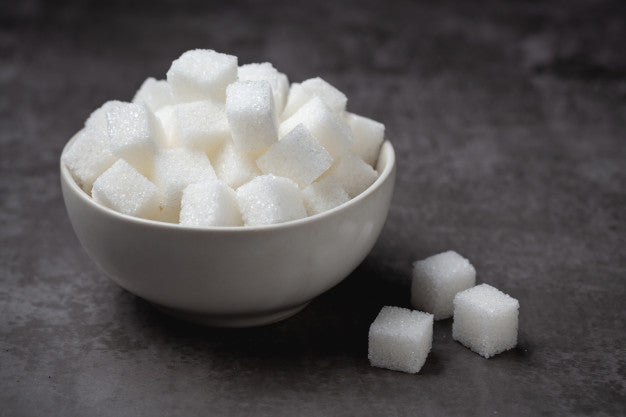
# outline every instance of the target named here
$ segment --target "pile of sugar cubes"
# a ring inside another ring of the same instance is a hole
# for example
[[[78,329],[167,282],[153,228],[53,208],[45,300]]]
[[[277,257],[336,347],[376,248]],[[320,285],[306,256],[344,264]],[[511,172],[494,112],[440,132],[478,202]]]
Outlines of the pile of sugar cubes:
[[[75,180],[96,202],[126,215],[192,226],[250,226],[281,223],[317,214],[341,205],[365,190],[376,180],[378,174],[375,168],[385,129],[381,123],[346,111],[347,98],[343,93],[321,78],[313,78],[290,86],[286,75],[278,71],[269,63],[239,65],[237,57],[209,50],[186,51],[171,64],[166,80],[146,79],[131,102],[109,101],[92,113],[62,158]]]
[[[454,251],[448,251],[414,263],[411,290],[411,306],[417,310],[388,306],[383,307],[369,329],[368,357],[372,366],[411,373],[417,373],[423,366],[432,347],[433,321],[453,317],[452,334],[453,338],[477,353],[487,358],[515,347],[517,342],[519,301],[487,284],[475,285],[476,271],[469,261]]]

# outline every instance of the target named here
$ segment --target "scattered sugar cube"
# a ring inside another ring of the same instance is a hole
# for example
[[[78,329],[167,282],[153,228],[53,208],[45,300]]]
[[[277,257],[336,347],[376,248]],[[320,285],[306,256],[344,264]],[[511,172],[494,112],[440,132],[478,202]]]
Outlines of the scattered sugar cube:
[[[157,147],[157,142],[164,142],[160,126],[149,110],[144,104],[126,103],[119,102],[106,111],[108,126],[108,134],[112,153],[119,158],[123,158],[144,176],[149,176],[151,171],[153,155]]]
[[[154,218],[159,212],[160,195],[159,190],[156,186],[124,160],[120,159],[95,180],[93,185],[92,196],[95,201],[118,212],[132,216],[150,219]]]
[[[347,102],[347,97],[343,93],[321,78],[318,77],[306,80],[301,83],[293,83],[289,92],[286,106],[281,117],[282,121],[288,118],[294,114],[307,102],[314,97],[318,97],[330,109],[336,113],[340,113],[345,110]]]
[[[349,201],[350,197],[348,195],[335,178],[329,177],[323,177],[302,190],[306,210],[309,216],[311,216],[329,210]]]
[[[74,179],[81,188],[87,193],[91,193],[93,182],[106,170],[114,164],[117,158],[110,152],[108,136],[105,129],[100,129],[96,126],[86,127],[75,135],[72,139],[75,141],[72,144],[62,156],[62,160],[71,173]]]
[[[285,222],[306,217],[306,212],[303,202],[301,192],[296,183],[284,177],[278,177],[270,174],[260,176],[241,186],[237,190],[237,197],[245,226],[251,226],[273,224]]]
[[[264,174],[272,174],[288,178],[294,181],[302,188],[307,186],[332,166],[333,160],[330,155],[309,132],[303,124],[299,124],[255,161]]]
[[[235,145],[239,151],[247,153],[258,153],[268,148],[278,140],[277,129],[278,124],[270,84],[266,81],[239,81],[228,86],[226,96],[226,113],[232,136]]]
[[[430,314],[398,307],[384,306],[369,328],[368,343],[368,358],[372,366],[410,373],[417,373],[423,366],[432,347],[433,329],[433,316]]]
[[[195,49],[186,52],[173,62],[167,73],[167,80],[173,91],[175,98],[179,101],[189,101],[212,100],[224,103],[226,87],[237,80],[237,57],[210,50]]]
[[[286,101],[289,88],[289,83],[286,75],[276,70],[271,63],[267,62],[262,63],[257,63],[247,64],[239,67],[238,72],[239,81],[265,81],[269,82],[272,90],[274,103],[276,110],[276,114],[279,115],[283,111]]]
[[[175,127],[176,131],[175,136],[181,145],[187,147],[194,149],[201,149],[210,154],[220,146],[222,142],[230,137],[230,131],[223,107],[217,105],[210,101],[197,101],[179,104],[175,106]]]
[[[349,151],[339,159],[331,168],[326,175],[335,178],[352,199],[365,190],[372,184],[373,184],[378,176],[378,174],[371,166],[366,163],[357,155]]]
[[[257,166],[254,158],[249,155],[241,153],[235,148],[233,141],[229,139],[225,141],[223,145],[213,158],[213,166],[218,178],[228,184],[231,188],[236,189],[243,184],[262,174]]]
[[[180,146],[180,138],[178,137],[176,115],[175,113],[176,107],[175,105],[167,105],[154,112],[154,114],[160,125],[165,139],[162,148],[170,148]]]
[[[238,205],[236,193],[227,185],[223,182],[218,180],[208,180],[188,185],[184,190],[181,201],[180,224],[191,226],[239,226],[243,224]]]
[[[171,149],[163,149],[156,153],[154,160],[153,181],[160,190],[163,195],[162,211],[158,219],[162,221],[178,223],[179,219],[180,206],[183,190],[190,184],[206,180],[216,179],[215,173],[206,154],[202,151],[192,150],[185,148],[175,148]]]
[[[517,343],[519,301],[493,287],[486,284],[482,284],[458,293],[454,299],[454,305],[453,338],[480,355],[488,358],[502,352],[515,347]]]
[[[454,251],[447,251],[413,263],[413,274],[411,292],[411,302],[413,307],[433,314],[436,321],[453,316],[453,301],[456,294],[475,285],[476,271],[469,261]]]
[[[385,128],[383,124],[363,116],[351,113],[346,113],[346,119],[348,124],[351,129],[354,138],[354,142],[352,146],[351,150],[358,155],[367,163],[373,167],[375,167],[384,138]]]
[[[294,114],[280,124],[279,135],[282,138],[299,124],[302,123],[328,152],[335,159],[346,153],[353,143],[352,131],[341,117],[334,113],[324,104],[320,98],[316,96],[311,99],[306,103]]]
[[[133,103],[144,103],[153,113],[165,106],[175,104],[175,100],[170,86],[166,80],[156,80],[155,78],[149,77],[144,81],[132,100]]]

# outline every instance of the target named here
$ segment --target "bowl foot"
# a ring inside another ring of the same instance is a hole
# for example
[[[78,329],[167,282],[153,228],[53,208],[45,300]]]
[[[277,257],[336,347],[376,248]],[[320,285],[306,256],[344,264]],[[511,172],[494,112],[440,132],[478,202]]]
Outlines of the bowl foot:
[[[305,308],[310,302],[306,302],[297,306],[286,309],[274,311],[266,313],[246,314],[220,315],[208,315],[192,313],[156,305],[155,307],[167,314],[176,318],[198,324],[215,327],[229,327],[234,328],[239,327],[250,327],[268,325],[284,320],[296,314]]]

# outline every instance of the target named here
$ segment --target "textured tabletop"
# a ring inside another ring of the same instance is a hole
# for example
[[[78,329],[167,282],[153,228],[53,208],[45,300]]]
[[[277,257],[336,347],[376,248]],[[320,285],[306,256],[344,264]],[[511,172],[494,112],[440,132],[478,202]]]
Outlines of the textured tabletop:
[[[285,416],[365,415],[500,416],[576,415],[612,416],[626,414],[626,53],[626,9],[620,1],[488,2],[476,7],[462,1],[424,2],[370,2],[378,8],[317,1],[274,3],[230,1],[211,9],[204,1],[27,1],[0,4],[0,416],[240,415]],[[303,312],[277,325],[236,330],[205,328],[176,321],[114,284],[90,261],[76,239],[66,214],[59,187],[58,160],[62,147],[94,109],[108,99],[129,100],[146,76],[163,77],[172,59],[191,48],[209,48],[237,55],[241,63],[269,61],[295,81],[321,75],[348,95],[350,110],[384,122],[399,159],[396,188],[386,225],[372,253],[344,282],[312,302]],[[383,305],[409,307],[411,262],[451,248],[473,261],[478,278],[516,297],[521,304],[518,348],[486,360],[451,339],[451,320],[436,322],[432,351],[420,373],[412,375],[370,367],[367,360],[367,329]]]

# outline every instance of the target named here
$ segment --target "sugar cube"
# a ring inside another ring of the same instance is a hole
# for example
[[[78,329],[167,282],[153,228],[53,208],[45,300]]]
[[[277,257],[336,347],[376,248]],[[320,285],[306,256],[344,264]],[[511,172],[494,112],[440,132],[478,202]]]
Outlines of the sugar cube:
[[[110,151],[108,138],[106,129],[100,129],[96,126],[92,127],[86,127],[73,137],[73,143],[62,156],[62,160],[72,174],[73,178],[85,192],[91,193],[93,182],[106,170],[114,164],[117,158]]]
[[[149,110],[144,104],[126,103],[119,102],[106,111],[109,142],[112,153],[119,158],[123,158],[144,176],[150,176],[153,156],[158,142],[163,142],[163,135],[160,130],[160,126]]]
[[[85,123],[85,127],[90,128],[98,128],[106,133],[108,124],[107,119],[107,112],[119,104],[123,104],[123,102],[115,100],[111,100],[106,102],[100,107],[91,113]]]
[[[335,159],[346,153],[352,145],[353,141],[352,133],[349,127],[341,117],[331,111],[322,101],[319,97],[315,96],[306,103],[294,114],[280,124],[279,135],[282,138],[299,124],[302,123],[328,152]]]
[[[413,307],[433,314],[436,321],[453,316],[453,301],[456,294],[475,285],[476,271],[469,261],[454,251],[447,251],[413,263],[413,273],[411,291],[411,303]]]
[[[125,161],[120,159],[95,180],[93,185],[92,196],[95,201],[118,212],[132,216],[150,219],[155,217],[159,211],[160,195],[158,188],[146,178]]]
[[[157,80],[149,76],[142,84],[132,100],[133,103],[144,103],[153,113],[165,106],[175,104],[175,100],[170,86],[166,80]]]
[[[284,177],[278,177],[271,174],[259,176],[237,189],[237,196],[243,219],[246,226],[251,226],[281,223],[306,217],[306,212],[301,193],[296,183]]]
[[[417,373],[422,368],[431,349],[433,334],[433,316],[427,313],[396,307],[384,306],[369,328],[368,341],[368,358],[372,366],[410,373]]]
[[[323,177],[303,189],[303,196],[306,210],[309,216],[311,216],[334,208],[350,200],[348,195],[335,178],[329,177]]]
[[[299,84],[297,83],[292,84],[285,109],[281,118],[284,120],[294,114],[303,105],[309,100],[314,97],[318,97],[330,109],[336,113],[340,113],[345,110],[347,102],[347,97],[340,91],[320,77],[317,77],[306,80]]]
[[[183,191],[188,185],[205,180],[216,179],[215,173],[206,154],[203,151],[193,150],[185,148],[174,148],[172,149],[163,149],[156,153],[154,160],[153,181],[161,191],[163,195],[163,200],[162,211],[158,219],[162,221],[178,223],[179,217],[180,205]]]
[[[373,167],[375,167],[383,140],[384,140],[385,127],[383,124],[363,116],[351,113],[346,113],[346,119],[348,124],[351,129],[354,138],[354,142],[352,146],[351,150],[358,155],[367,163]]]
[[[230,131],[223,107],[217,105],[210,101],[196,101],[176,105],[174,113],[176,131],[175,136],[181,145],[187,147],[194,149],[201,149],[210,154],[220,146],[222,142],[230,137]]]
[[[266,81],[239,81],[228,86],[226,96],[226,113],[232,136],[235,145],[239,151],[247,153],[259,153],[268,148],[278,140],[277,129],[278,124],[270,84]]]
[[[173,105],[166,105],[155,111],[154,115],[160,124],[165,140],[162,148],[171,148],[180,146],[180,138],[178,137],[176,115],[175,111],[177,106]]]
[[[233,141],[230,139],[225,141],[221,148],[212,159],[214,168],[218,178],[228,184],[231,188],[236,189],[243,184],[251,180],[255,177],[262,174],[256,164],[254,157],[240,152],[235,147]]]
[[[270,83],[273,95],[273,99],[277,115],[281,114],[284,108],[289,88],[289,83],[286,75],[276,70],[271,63],[267,62],[262,63],[257,63],[247,64],[239,67],[238,72],[238,77],[239,81],[260,81],[264,80]]]
[[[458,341],[475,352],[487,358],[512,348],[517,344],[519,301],[487,284],[482,284],[458,293],[454,299],[454,317],[452,329],[454,340]]]
[[[179,101],[215,100],[224,103],[226,87],[237,80],[237,57],[210,50],[196,49],[185,52],[173,62],[167,73],[167,80],[173,91],[175,98]]]
[[[223,182],[218,180],[208,180],[188,185],[185,189],[182,195],[180,215],[180,224],[191,226],[239,226],[243,224],[238,205],[236,193],[227,185]]]
[[[357,155],[350,151],[344,155],[333,165],[325,176],[327,175],[336,179],[352,199],[368,188],[377,178],[378,174],[371,166],[366,163]]]
[[[307,186],[327,170],[333,163],[332,157],[328,153],[302,124],[298,124],[295,128],[284,136],[280,141],[276,143],[260,157],[256,161],[257,165],[264,174],[272,174],[289,178],[294,181],[302,188]]]

